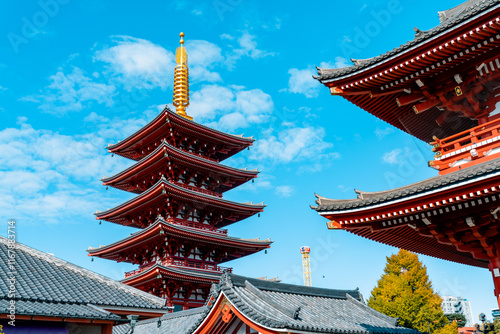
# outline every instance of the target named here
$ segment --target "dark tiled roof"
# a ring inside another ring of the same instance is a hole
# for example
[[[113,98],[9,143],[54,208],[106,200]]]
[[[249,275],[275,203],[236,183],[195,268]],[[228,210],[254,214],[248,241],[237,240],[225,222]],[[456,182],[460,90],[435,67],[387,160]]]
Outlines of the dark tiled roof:
[[[16,314],[24,315],[39,316],[56,317],[93,319],[108,320],[120,320],[122,317],[106,311],[97,307],[94,307],[90,305],[80,304],[75,304],[60,302],[50,302],[26,300],[17,300],[15,306],[16,310]],[[3,311],[8,309],[11,301],[7,299],[0,299],[0,313],[7,313]]]
[[[175,230],[191,233],[202,236],[209,237],[220,241],[217,242],[227,243],[227,241],[238,242],[255,245],[270,245],[273,241],[269,239],[261,240],[258,238],[249,239],[233,237],[218,233],[210,232],[201,229],[182,226],[183,225],[171,224],[166,221],[161,217],[158,217],[154,223],[143,229],[137,232],[133,233],[129,236],[125,238],[108,245],[101,245],[98,247],[89,247],[86,252],[93,253],[99,251],[103,249],[110,248],[126,241],[131,240],[141,235],[145,234],[156,227],[158,224],[162,224]]]
[[[259,325],[279,330],[294,331],[300,331],[306,333],[318,333],[357,334],[382,333],[401,334],[418,333],[417,331],[397,326],[397,319],[382,314],[370,308],[364,304],[362,296],[358,290],[336,290],[301,286],[256,279],[225,273],[222,277],[220,283],[212,285],[211,296],[216,300],[222,294],[244,315]],[[157,319],[139,322],[134,333],[177,333],[182,334],[193,333],[207,317],[214,304],[195,310],[183,311],[162,317],[162,326],[157,328]],[[127,326],[120,326],[113,334],[124,334]],[[171,321],[173,324],[165,324]]]
[[[386,316],[368,307],[363,303],[361,295],[358,290],[333,290],[256,280],[230,274],[224,274],[221,279],[220,290],[242,313],[260,325],[273,328],[311,332],[338,333],[408,333],[417,332],[406,328],[396,327],[397,319]]]
[[[192,195],[208,199],[213,201],[227,204],[232,205],[242,206],[247,208],[256,209],[262,209],[267,206],[262,203],[254,204],[253,202],[243,203],[226,200],[222,198],[209,195],[193,190],[186,188],[184,188],[174,183],[169,181],[164,175],[162,178],[147,190],[133,198],[111,209],[104,211],[99,211],[93,214],[99,217],[126,206],[143,197],[145,197],[149,194],[153,192],[163,184],[164,184],[182,193],[183,192]]]
[[[168,106],[165,106],[164,112],[170,114],[170,117],[176,117],[186,121],[204,129],[210,132],[214,132],[222,135],[231,137],[249,142],[253,142],[256,140],[252,137],[246,137],[242,135],[238,135],[232,134],[218,130],[215,129],[196,122],[192,120],[190,120],[179,115],[175,112],[169,109]]]
[[[393,200],[406,197],[413,196],[447,186],[464,182],[470,182],[477,178],[500,172],[500,159],[494,160],[466,168],[449,174],[436,176],[429,179],[395,189],[377,192],[369,192],[355,191],[359,196],[355,199],[340,200],[330,199],[315,194],[317,206],[311,206],[312,209],[320,212],[325,211],[349,209],[368,206]]]
[[[120,282],[126,282],[134,279],[138,277],[138,275],[145,275],[152,271],[156,271],[156,269],[160,269],[168,274],[169,272],[174,274],[181,275],[208,280],[215,281],[219,281],[221,273],[199,270],[186,268],[184,267],[177,267],[168,265],[164,265],[160,263],[156,263],[139,274],[138,274],[127,277],[121,280]]]
[[[147,311],[163,312],[166,308],[165,300],[151,295],[139,290],[47,254],[18,243],[15,250],[16,306],[17,314],[60,316],[64,317],[92,317],[96,316],[102,319],[109,319],[113,317],[101,308],[110,307],[138,308]],[[8,296],[9,288],[8,249],[7,238],[0,237],[0,313],[9,313],[5,307],[10,300]]]
[[[164,333],[187,334],[191,332],[191,327],[201,319],[205,315],[207,308],[205,307],[202,307],[193,309],[167,314],[159,318],[152,319],[141,321],[134,327],[134,334],[159,334]],[[113,327],[113,334],[127,334],[130,327],[129,323],[124,325]],[[161,326],[158,328],[158,320],[161,319]]]
[[[469,0],[458,6],[449,10],[445,11],[439,13],[441,23],[437,26],[427,31],[420,31],[416,34],[414,39],[384,54],[371,58],[363,60],[355,60],[353,66],[337,69],[324,69],[318,68],[318,76],[313,76],[320,81],[341,77],[368,67],[394,56],[422,43],[439,34],[449,29],[453,29],[461,23],[495,6],[500,6],[500,0]]]
[[[245,137],[242,135],[236,135],[217,130],[196,122],[183,117],[177,114],[174,111],[170,110],[168,106],[165,106],[164,110],[160,113],[152,120],[147,124],[137,131],[128,137],[122,140],[115,144],[108,144],[105,149],[111,150],[122,142],[129,140],[133,138],[146,128],[157,121],[166,115],[175,119],[176,118],[183,120],[195,126],[195,127],[199,127],[203,128],[206,132],[210,133],[210,132],[225,136],[239,140],[245,141],[251,143],[256,140],[252,137]]]
[[[213,285],[212,294],[216,299],[222,292],[235,307],[247,317],[262,326],[290,331],[302,331],[306,333],[348,333],[352,334],[361,333],[418,333],[417,331],[397,326],[397,319],[386,316],[372,309],[365,305],[358,290],[335,290],[301,286],[253,279],[232,274],[224,273],[219,285]],[[193,325],[191,333],[198,327],[203,318]]]

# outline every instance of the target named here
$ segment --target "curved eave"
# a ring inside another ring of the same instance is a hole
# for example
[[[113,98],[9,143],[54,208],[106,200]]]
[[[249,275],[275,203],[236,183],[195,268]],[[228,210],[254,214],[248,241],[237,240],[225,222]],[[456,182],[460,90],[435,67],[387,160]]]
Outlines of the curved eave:
[[[248,137],[234,135],[213,129],[180,116],[166,107],[163,111],[150,122],[134,133],[118,143],[110,145],[106,147],[110,153],[115,153],[126,157],[131,158],[126,152],[131,147],[137,145],[138,142],[148,142],[153,138],[149,138],[156,132],[160,132],[163,127],[165,135],[168,132],[169,126],[168,122],[172,122],[174,126],[177,125],[202,138],[210,142],[225,143],[234,147],[228,155],[221,156],[221,160],[239,152],[254,143],[255,139]]]
[[[335,215],[358,214],[363,212],[379,210],[384,208],[391,207],[391,208],[408,206],[410,203],[434,196],[440,196],[444,198],[450,198],[450,193],[460,191],[464,192],[468,190],[476,188],[480,190],[495,182],[500,179],[500,158],[473,166],[445,175],[439,175],[429,179],[395,189],[377,192],[363,193],[370,197],[366,199],[335,200],[316,195],[318,206],[311,207],[323,216]]]
[[[318,196],[318,207],[313,207],[321,215],[330,220],[327,226],[331,229],[342,229],[371,240],[423,254],[463,264],[486,268],[488,263],[481,259],[474,259],[471,253],[458,251],[454,246],[439,243],[437,239],[421,235],[415,230],[415,224],[428,216],[432,223],[434,216],[453,222],[466,214],[467,202],[473,213],[490,212],[491,208],[495,208],[500,191],[500,159],[491,161],[445,175],[436,177],[390,191],[375,193],[357,192],[362,196],[368,196],[368,199],[343,200],[339,201],[331,200]]]
[[[245,214],[247,217],[263,211],[265,205],[261,204],[250,204],[233,202],[180,187],[162,178],[153,186],[139,195],[128,201],[116,207],[106,211],[95,213],[96,219],[112,221],[122,218],[131,213],[146,209],[150,206],[149,203],[161,200],[161,196],[170,197],[177,197],[192,202],[200,203],[223,209],[229,211],[239,212],[241,214]]]
[[[232,187],[223,187],[224,192],[240,185],[258,176],[259,171],[240,169],[220,164],[213,161],[196,156],[176,148],[166,142],[164,142],[148,155],[133,165],[121,172],[111,177],[105,178],[101,180],[105,186],[112,186],[120,189],[127,190],[127,186],[133,183],[132,179],[137,177],[142,173],[151,173],[162,167],[162,160],[166,154],[175,161],[178,161],[195,169],[204,170],[213,174],[217,174],[224,175],[237,180],[236,185]],[[135,190],[134,193],[140,193],[142,190]]]
[[[416,231],[407,225],[402,225],[394,228],[376,231],[372,231],[369,227],[353,230],[346,229],[347,231],[370,240],[394,247],[437,258],[457,263],[483,268],[488,268],[488,261],[474,258],[470,253],[462,252],[458,251],[454,246],[442,244],[435,239],[422,236]]]
[[[251,145],[255,140],[254,138],[231,134],[211,128],[196,122],[183,117],[174,112],[167,108],[165,108],[166,114],[168,114],[169,120],[174,123],[185,127],[208,138],[216,138],[222,142],[227,142],[240,145]]]
[[[210,285],[213,283],[218,283],[222,274],[206,272],[207,271],[190,270],[174,267],[166,266],[159,264],[155,264],[146,270],[119,281],[131,286],[137,287],[143,284],[150,282],[157,281],[159,273],[163,278],[167,278],[187,283],[188,282],[198,283]]]
[[[395,127],[425,142],[431,142],[434,135],[443,138],[477,126],[477,121],[463,117],[458,117],[454,112],[447,116],[437,107],[433,107],[423,113],[415,114],[412,103],[401,106],[397,104],[396,99],[406,96],[408,92],[419,88],[415,82],[418,78],[425,84],[441,84],[444,79],[453,80],[453,76],[458,73],[467,77],[474,77],[477,72],[477,66],[482,63],[487,63],[497,57],[500,44],[500,4],[466,21],[463,25],[449,28],[450,30],[428,39],[416,38],[421,41],[411,48],[393,52],[391,57],[387,58],[380,56],[344,70],[334,69],[330,70],[318,69],[318,73],[325,73],[316,78],[331,90],[332,95],[339,95],[369,113]]]
[[[102,246],[98,248],[86,249],[90,256],[94,256],[114,260],[119,260],[124,261],[120,257],[119,253],[125,251],[130,248],[136,248],[143,244],[154,242],[154,241],[165,237],[158,232],[164,231],[165,236],[173,236],[200,242],[200,244],[209,244],[220,245],[228,247],[233,247],[246,252],[244,256],[249,255],[264,249],[269,248],[272,241],[268,240],[262,240],[242,239],[211,232],[207,232],[197,229],[169,223],[159,218],[155,223],[142,230],[132,234],[128,237],[106,246]],[[236,258],[234,255],[229,258]]]
[[[348,334],[368,334],[372,333],[387,334],[419,334],[416,330],[396,326],[397,319],[382,314],[370,308],[357,298],[350,295],[346,295],[340,298],[332,298],[328,296],[318,296],[329,309],[323,312],[323,317],[336,316],[339,312],[332,309],[353,309],[355,314],[364,314],[363,322],[353,318],[344,320],[340,326],[338,322],[329,323],[323,321],[316,316],[314,306],[308,305],[308,294],[303,287],[293,286],[293,291],[287,293],[278,287],[272,290],[264,288],[259,288],[259,284],[254,285],[247,280],[244,286],[237,286],[230,282],[234,276],[223,275],[219,284],[211,292],[205,313],[190,329],[190,333],[200,334],[208,331],[221,323],[220,312],[221,306],[227,303],[231,306],[234,315],[260,333],[325,333]],[[328,304],[330,299],[342,299],[342,305]],[[296,303],[299,299],[303,301],[302,309],[297,307]],[[282,292],[277,295],[269,295],[265,292],[272,291]],[[295,314],[297,311],[304,316],[297,318]]]
[[[325,73],[314,78],[325,84],[333,82],[350,81],[354,81],[364,76],[369,76],[379,73],[383,69],[402,62],[401,58],[410,58],[421,54],[429,49],[431,50],[447,39],[467,33],[475,26],[484,22],[488,22],[497,15],[500,9],[500,5],[495,1],[487,1],[486,5],[480,4],[476,4],[474,9],[467,15],[459,19],[452,19],[424,33],[420,36],[411,41],[384,54],[357,63],[357,65],[336,70],[324,69]]]

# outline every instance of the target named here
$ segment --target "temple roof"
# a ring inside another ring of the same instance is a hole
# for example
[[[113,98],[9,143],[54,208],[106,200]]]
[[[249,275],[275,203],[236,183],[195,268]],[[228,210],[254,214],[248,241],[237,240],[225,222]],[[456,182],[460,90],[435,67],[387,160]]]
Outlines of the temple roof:
[[[183,117],[172,111],[166,106],[164,110],[160,113],[151,121],[133,134],[121,141],[115,144],[111,144],[106,147],[109,152],[115,153],[131,159],[137,160],[141,159],[147,154],[143,154],[138,157],[133,156],[129,153],[152,143],[156,138],[164,139],[168,134],[171,126],[177,129],[176,132],[180,131],[194,135],[200,140],[212,143],[228,145],[229,152],[225,154],[219,153],[217,155],[218,160],[221,161],[239,152],[253,143],[255,139],[238,135],[232,135],[206,126]]]
[[[500,158],[483,163],[392,190],[376,192],[363,192],[356,189],[357,199],[340,200],[330,199],[317,195],[316,206],[310,206],[329,220],[328,228],[345,230],[374,241],[426,255],[455,262],[484,268],[488,268],[488,261],[478,254],[474,255],[452,244],[421,234],[419,228],[430,225],[438,229],[453,225],[460,234],[471,233],[471,227],[464,221],[465,217],[489,214],[497,207],[500,173]]]
[[[236,179],[235,184],[231,187],[221,184],[220,186],[223,192],[231,189],[246,182],[250,179],[256,177],[259,172],[255,170],[240,169],[220,164],[214,161],[206,159],[176,148],[165,141],[148,155],[133,165],[119,173],[111,177],[107,177],[102,179],[103,184],[113,186],[125,190],[131,191],[135,193],[141,193],[140,189],[129,190],[134,180],[138,178],[138,173],[146,174],[157,173],[160,168],[165,167],[165,159],[171,158],[175,161],[185,165],[190,166],[195,170],[204,171],[213,175],[221,174]]]
[[[482,80],[486,80],[488,87],[495,87],[494,77],[480,71],[484,67],[498,64],[498,49],[500,45],[500,2],[496,0],[470,0],[440,16],[448,18],[436,27],[425,32],[418,30],[413,40],[384,54],[369,59],[353,59],[354,66],[338,69],[318,69],[317,79],[330,89],[330,94],[341,96],[355,105],[397,128],[425,142],[432,142],[434,137],[445,138],[478,125],[477,116],[482,111],[487,112],[487,101],[494,99],[494,95],[483,101],[483,97],[474,97],[481,102],[481,108],[461,107],[474,93],[474,89],[468,86],[470,82],[473,87],[482,87]],[[451,104],[443,96],[450,93],[458,86],[462,77],[466,94]],[[492,67],[490,73],[497,70]]]
[[[337,290],[311,287],[259,280],[227,273],[223,273],[219,284],[213,284],[210,301],[206,307],[197,311],[192,310],[177,312],[177,314],[162,317],[162,326],[156,329],[157,333],[167,333],[173,327],[167,322],[176,321],[181,318],[185,320],[180,331],[175,332],[180,334],[197,333],[207,323],[207,319],[218,316],[218,301],[224,298],[245,317],[253,323],[271,330],[291,332],[312,333],[348,333],[352,334],[387,333],[418,333],[417,331],[397,326],[397,319],[387,316],[372,309],[365,305],[359,290]],[[135,334],[151,333],[152,321],[140,321],[133,330]],[[120,326],[120,330],[129,326]]]
[[[135,249],[142,243],[152,244],[157,238],[162,240],[167,236],[171,236],[183,238],[195,239],[199,245],[206,244],[210,244],[229,247],[234,247],[239,249],[247,255],[268,247],[273,242],[269,239],[264,240],[254,239],[246,239],[231,237],[220,233],[202,230],[198,228],[184,226],[171,223],[159,218],[157,221],[146,228],[132,234],[128,237],[106,246],[101,246],[97,248],[91,248],[87,249],[89,255],[118,260],[122,260],[119,253],[125,252],[128,248]],[[234,254],[228,254],[228,258],[224,259],[221,263],[237,258]],[[164,231],[165,235],[158,233],[158,230]]]
[[[21,315],[112,320],[121,319],[118,315],[106,311],[106,309],[121,308],[131,308],[145,312],[158,313],[166,313],[165,300],[100,275],[88,270],[16,242],[14,251],[15,255],[16,303],[16,315]],[[0,236],[0,313],[5,314],[9,313],[8,307],[11,299],[9,295],[9,277],[8,254],[9,250],[7,238]]]
[[[417,31],[414,39],[381,55],[363,60],[353,61],[355,66],[335,69],[324,69],[318,68],[318,76],[313,77],[321,82],[330,79],[339,78],[372,66],[376,64],[397,56],[419,45],[424,44],[433,38],[447,31],[455,28],[464,22],[494,7],[500,6],[499,0],[469,0],[451,9],[439,12],[440,24],[432,29],[425,31]]]
[[[164,333],[186,334],[190,333],[191,327],[203,317],[207,308],[205,306],[187,310],[166,314],[160,318],[150,319],[141,321],[135,326],[134,331],[135,334],[149,334],[153,333],[157,334]],[[129,324],[122,325],[113,327],[113,334],[129,334],[130,326]],[[158,321],[161,320],[161,326],[158,328]]]
[[[357,199],[345,199],[343,200],[331,199],[315,194],[317,206],[311,206],[311,208],[321,213],[326,211],[351,209],[368,207],[374,205],[383,203],[426,194],[439,191],[444,188],[459,187],[465,183],[473,183],[479,178],[491,177],[499,174],[500,170],[500,159],[495,159],[448,174],[440,175],[418,182],[398,188],[389,190],[374,192],[363,192],[356,189]]]
[[[219,282],[221,273],[215,273],[217,272],[198,269],[191,269],[172,266],[167,266],[160,263],[157,263],[133,275],[127,277],[120,281],[133,286],[139,286],[148,282],[158,280],[157,274],[160,273],[170,279],[176,279],[183,282],[188,282],[205,283],[210,284],[214,282]]]
[[[265,204],[241,203],[235,202],[187,189],[168,181],[163,177],[157,183],[139,195],[111,209],[101,212],[95,212],[96,218],[118,223],[129,223],[130,226],[135,226],[134,223],[129,222],[128,217],[135,212],[139,212],[142,210],[151,210],[153,205],[158,202],[164,202],[168,199],[173,198],[177,198],[182,202],[202,205],[204,207],[218,208],[223,210],[230,211],[239,216],[233,221],[223,221],[218,227],[226,226],[233,223],[238,219],[243,219],[263,211]]]

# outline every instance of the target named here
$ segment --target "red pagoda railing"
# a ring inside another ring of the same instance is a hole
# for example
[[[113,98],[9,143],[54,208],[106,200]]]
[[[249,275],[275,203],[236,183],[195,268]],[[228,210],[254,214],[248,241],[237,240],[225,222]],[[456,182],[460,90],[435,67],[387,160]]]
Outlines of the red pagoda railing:
[[[202,269],[200,270],[214,271],[222,273],[223,272],[227,272],[232,273],[232,268],[228,267],[224,267],[213,264],[207,264],[202,261],[198,260],[186,260],[170,258],[165,258],[161,263],[166,266],[171,266],[187,268]]]
[[[138,274],[150,268],[152,266],[147,266],[149,267],[145,267],[134,270],[133,271],[125,272],[125,278],[127,278],[134,275]]]
[[[430,143],[433,147],[433,151],[436,152],[435,156],[435,160],[429,162],[429,166],[439,170],[441,175],[454,170],[449,168],[460,166],[457,163],[461,161],[467,164],[467,160],[472,161],[488,156],[494,148],[500,147],[500,118],[492,121],[482,124],[468,130],[456,134],[443,139],[433,138],[436,140]]]
[[[226,229],[219,229],[207,224],[197,223],[198,222],[189,221],[177,218],[169,218],[165,220],[169,223],[200,229],[206,231],[224,235],[228,235],[228,230]]]
[[[202,261],[198,260],[187,260],[177,259],[166,257],[161,263],[162,265],[167,266],[183,268],[202,270],[207,271],[220,273],[227,272],[232,273],[232,268],[228,267],[219,266],[214,264],[208,264]],[[125,279],[131,276],[136,275],[147,270],[153,266],[153,263],[144,267],[131,271],[125,273]]]
[[[194,186],[188,185],[178,182],[172,182],[176,185],[183,188],[197,192],[203,193],[212,196],[222,198],[222,194],[217,192],[212,191],[205,189],[199,188]]]

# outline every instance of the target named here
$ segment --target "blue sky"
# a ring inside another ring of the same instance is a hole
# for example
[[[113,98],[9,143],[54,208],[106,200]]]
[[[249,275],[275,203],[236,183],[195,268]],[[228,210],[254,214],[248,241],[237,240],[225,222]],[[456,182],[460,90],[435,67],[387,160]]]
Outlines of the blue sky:
[[[428,29],[439,23],[437,12],[457,5],[462,1],[319,1],[315,3],[280,1],[212,0],[147,1],[140,5],[133,1],[98,1],[45,0],[0,3],[0,154],[0,220],[5,223],[0,235],[7,235],[7,220],[15,217],[18,241],[115,279],[119,279],[134,266],[97,259],[92,263],[84,250],[89,246],[105,245],[125,237],[135,230],[105,222],[99,225],[92,212],[116,206],[134,195],[114,189],[106,190],[99,180],[130,166],[132,162],[106,153],[105,145],[123,139],[153,118],[165,104],[172,102],[174,55],[181,31],[185,32],[191,79],[191,104],[187,111],[197,121],[224,131],[256,137],[255,145],[227,161],[231,166],[257,168],[262,172],[255,183],[242,186],[224,195],[229,200],[263,202],[268,205],[261,217],[253,217],[228,228],[232,236],[271,238],[275,241],[267,254],[261,253],[228,263],[239,275],[279,277],[286,282],[302,284],[300,246],[307,245],[312,248],[312,285],[333,288],[360,288],[366,299],[382,273],[386,257],[398,250],[339,231],[327,231],[325,219],[309,208],[314,202],[314,192],[330,198],[354,198],[353,188],[369,191],[385,190],[425,179],[436,174],[426,166],[432,155],[427,145],[373,117],[339,97],[332,97],[326,88],[313,80],[314,66],[345,67],[349,58],[368,58],[389,50],[413,38],[413,28]],[[475,320],[481,311],[490,316],[490,310],[497,307],[489,271],[422,256],[436,291],[443,295],[461,296],[470,300]],[[378,26],[368,38],[360,39],[358,34],[370,24]]]

